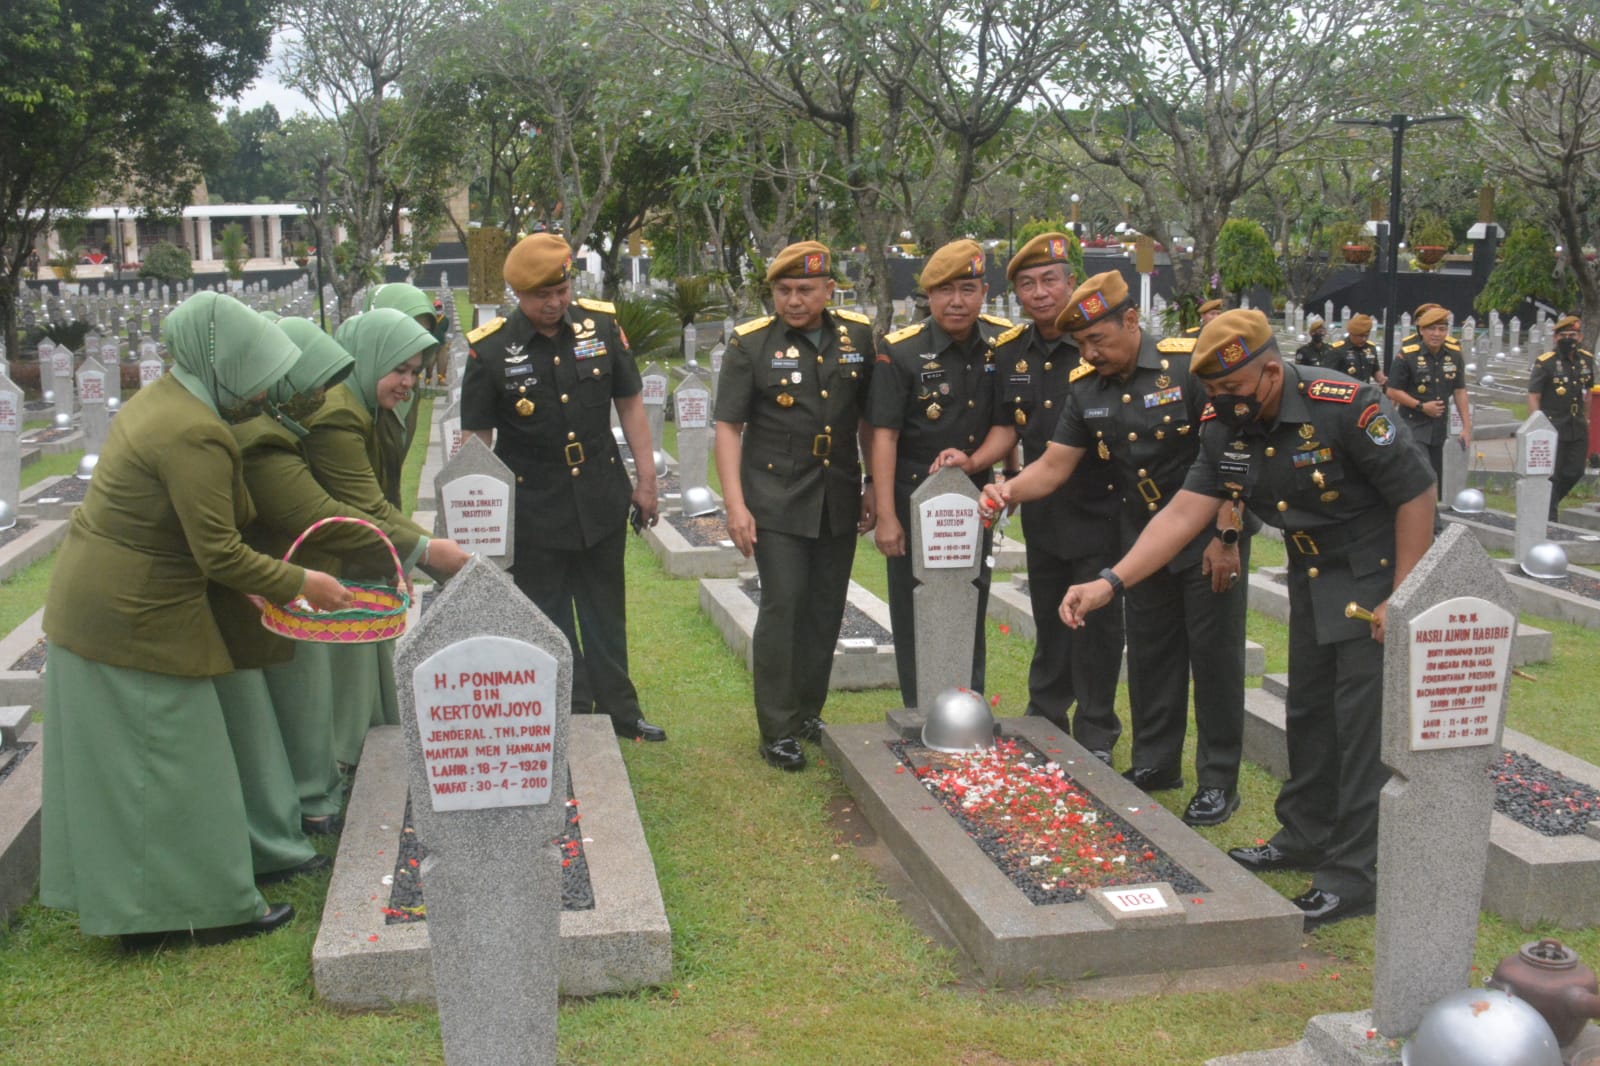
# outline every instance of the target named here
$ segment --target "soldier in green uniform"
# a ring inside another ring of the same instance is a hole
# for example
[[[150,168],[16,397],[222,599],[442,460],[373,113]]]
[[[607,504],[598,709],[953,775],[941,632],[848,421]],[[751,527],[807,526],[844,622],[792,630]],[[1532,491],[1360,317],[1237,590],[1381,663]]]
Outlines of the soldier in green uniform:
[[[1185,330],[1181,336],[1192,342],[1207,324],[1226,310],[1226,302],[1220,298],[1212,298],[1201,303],[1197,309],[1199,320],[1198,324]]]
[[[1537,356],[1530,373],[1528,388],[1528,412],[1542,411],[1556,429],[1558,436],[1555,471],[1552,478],[1549,521],[1557,521],[1560,502],[1583,477],[1587,465],[1589,428],[1588,423],[1589,391],[1595,383],[1595,362],[1593,353],[1580,348],[1581,319],[1569,314],[1558,319],[1554,327],[1555,349]]]
[[[635,687],[628,675],[624,555],[630,497],[641,522],[657,522],[656,481],[639,371],[610,303],[571,298],[571,251],[563,239],[547,232],[524,237],[507,255],[502,275],[517,296],[517,308],[507,317],[493,319],[468,335],[471,348],[460,401],[463,428],[490,444],[516,477],[516,545],[512,575],[518,586],[567,636],[574,654],[573,712],[609,714],[617,736],[650,741],[665,741],[666,731],[644,720]],[[614,403],[630,453],[637,458],[637,485],[632,487],[609,424]]]
[[[297,347],[276,327],[233,298],[207,292],[189,298],[167,318],[162,334],[174,358],[174,370],[133,397],[114,421],[84,502],[74,513],[52,574],[43,621],[49,644],[44,730],[40,900],[46,906],[74,910],[85,934],[133,936],[205,929],[214,940],[271,931],[293,917],[292,906],[266,904],[256,888],[240,778],[214,680],[235,667],[206,597],[208,580],[284,603],[299,594],[320,610],[343,609],[351,597],[333,576],[256,553],[244,544],[237,530],[253,516],[229,422],[253,417],[265,392],[300,357]]]
[[[760,604],[752,640],[754,693],[761,754],[770,765],[787,770],[801,770],[806,762],[799,740],[818,739],[858,536],[874,526],[871,496],[863,496],[858,446],[861,412],[865,406],[873,346],[871,319],[853,311],[829,310],[835,286],[830,249],[815,241],[789,245],[772,260],[767,273],[776,313],[741,324],[725,352],[716,393],[715,457],[726,509],[728,534],[743,555],[755,558],[761,583]]]
[[[875,542],[886,561],[890,610],[900,691],[906,707],[915,705],[917,691],[912,566],[909,551],[910,496],[937,465],[941,453],[952,447],[970,455],[984,441],[995,418],[992,338],[1012,324],[981,312],[988,290],[984,279],[985,255],[976,241],[959,239],[938,249],[926,262],[919,281],[928,295],[930,318],[886,335],[879,345],[869,393],[867,421],[872,427],[870,469],[876,516]],[[986,649],[984,622],[991,572],[986,560],[979,574],[971,689],[983,690]],[[976,485],[988,483],[993,471],[988,468],[971,474]],[[993,539],[986,531],[982,552],[987,561]]]
[[[1436,494],[1442,491],[1443,450],[1448,434],[1448,402],[1453,400],[1462,423],[1460,446],[1470,450],[1472,439],[1470,404],[1465,386],[1464,364],[1459,343],[1449,335],[1448,312],[1441,307],[1434,306],[1422,311],[1417,320],[1418,341],[1404,343],[1389,369],[1386,394],[1412,432],[1412,438],[1433,469],[1436,481]]]
[[[1364,382],[1374,382],[1381,386],[1385,384],[1387,380],[1378,351],[1368,340],[1373,324],[1372,318],[1365,314],[1355,314],[1346,322],[1346,336],[1330,346],[1328,360],[1322,365]]]
[[[1310,340],[1295,351],[1294,358],[1297,365],[1315,369],[1329,364],[1330,348],[1326,341],[1326,325],[1321,317],[1314,317],[1307,321],[1307,329]]]
[[[1077,634],[1061,623],[1057,609],[1067,586],[1091,578],[1118,554],[1118,517],[1121,507],[1115,466],[1110,460],[1091,455],[1057,492],[1021,506],[1027,557],[1028,591],[1037,634],[1030,669],[1028,715],[1045,717],[1108,764],[1122,727],[1114,706],[1123,642],[1121,612],[1105,612]],[[1069,235],[1045,232],[1025,244],[1010,261],[1006,272],[1030,321],[1012,327],[995,338],[997,418],[982,446],[970,456],[955,448],[941,457],[972,473],[1004,461],[1021,442],[1025,463],[1035,463],[1045,454],[1067,401],[1068,377],[1080,364],[1077,346],[1055,323],[1075,287]]]
[[[1276,804],[1281,830],[1267,844],[1233,849],[1229,856],[1252,870],[1305,869],[1313,871],[1312,888],[1294,900],[1309,928],[1371,911],[1375,898],[1379,790],[1388,776],[1380,758],[1385,601],[1429,547],[1434,507],[1429,471],[1377,387],[1332,371],[1310,372],[1282,360],[1264,315],[1234,310],[1203,330],[1191,368],[1211,398],[1201,436],[1201,452],[1176,499],[1151,522],[1129,553],[1098,581],[1070,589],[1062,607],[1069,624],[1076,624],[1124,588],[1132,591],[1213,521],[1217,500],[1242,501],[1263,520],[1284,530],[1289,563],[1291,616],[1286,728],[1291,771]],[[1372,609],[1371,623],[1345,617],[1345,606],[1352,601]]]
[[[385,497],[395,507],[403,507],[400,496],[403,466],[416,432],[419,407],[414,392],[392,411],[380,414],[375,422],[378,439],[379,464],[376,470]],[[411,317],[435,338],[435,344],[424,352],[418,382],[428,382],[449,329],[449,319],[438,312],[433,300],[418,287],[404,283],[389,283],[373,287],[367,292],[366,310],[387,307],[396,309]]]
[[[1215,528],[1195,532],[1183,550],[1125,605],[1133,741],[1132,766],[1123,776],[1147,792],[1182,788],[1182,754],[1188,719],[1190,674],[1194,679],[1197,786],[1182,816],[1191,825],[1217,825],[1227,820],[1238,806],[1237,780],[1242,748],[1244,685],[1244,635],[1249,541],[1234,505],[1214,506]],[[1145,525],[1174,497],[1196,453],[1204,390],[1188,373],[1188,358],[1143,331],[1120,272],[1107,272],[1091,278],[1073,293],[1056,323],[1075,337],[1085,364],[1071,373],[1068,403],[1047,453],[1013,480],[984,490],[992,508],[1039,498],[1061,486],[1090,452],[1116,463],[1122,484],[1121,544],[1131,545]]]

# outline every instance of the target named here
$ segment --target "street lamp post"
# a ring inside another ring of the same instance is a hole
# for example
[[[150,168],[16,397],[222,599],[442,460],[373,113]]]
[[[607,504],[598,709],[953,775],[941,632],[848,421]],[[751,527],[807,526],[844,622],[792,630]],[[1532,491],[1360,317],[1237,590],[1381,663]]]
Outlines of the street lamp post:
[[[1081,234],[1079,218],[1081,196],[1074,192],[1070,197],[1070,222],[1073,235],[1081,240]]]
[[[123,255],[123,238],[120,223],[120,207],[114,205],[113,209],[115,237],[114,252],[116,259],[114,266],[114,280],[120,283]]]
[[[1392,135],[1392,154],[1387,251],[1387,286],[1384,333],[1384,368],[1386,375],[1393,360],[1394,330],[1397,318],[1398,290],[1398,256],[1402,231],[1400,215],[1401,205],[1401,182],[1404,135],[1407,129],[1423,125],[1464,120],[1460,115],[1441,115],[1414,117],[1403,114],[1393,114],[1387,119],[1355,119],[1339,120],[1338,124],[1371,126],[1390,130]]]

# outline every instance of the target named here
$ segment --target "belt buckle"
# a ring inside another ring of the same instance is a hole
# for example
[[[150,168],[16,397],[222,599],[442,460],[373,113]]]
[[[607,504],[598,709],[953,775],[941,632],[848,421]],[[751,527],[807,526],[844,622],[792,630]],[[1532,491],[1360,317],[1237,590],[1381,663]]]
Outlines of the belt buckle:
[[[831,454],[832,439],[831,434],[824,433],[814,435],[811,452],[811,456],[819,458],[828,458]]]
[[[565,462],[569,465],[578,465],[585,462],[586,458],[581,440],[566,443],[564,450]]]
[[[1159,502],[1162,498],[1162,494],[1152,478],[1146,477],[1136,483],[1137,490],[1144,501],[1151,504]]]
[[[1312,556],[1320,554],[1317,544],[1313,537],[1304,531],[1292,533],[1290,539],[1299,555]]]

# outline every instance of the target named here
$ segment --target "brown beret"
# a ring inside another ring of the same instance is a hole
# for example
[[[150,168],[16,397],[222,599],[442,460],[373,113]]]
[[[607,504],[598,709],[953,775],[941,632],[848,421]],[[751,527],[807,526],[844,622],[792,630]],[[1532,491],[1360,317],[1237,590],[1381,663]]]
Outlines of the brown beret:
[[[1352,316],[1346,323],[1346,333],[1353,333],[1370,334],[1374,324],[1372,317],[1361,312]]]
[[[572,251],[564,239],[549,233],[537,233],[525,237],[515,245],[505,259],[502,274],[506,283],[516,292],[524,292],[559,284],[571,277]]]
[[[985,257],[982,247],[972,239],[961,239],[947,244],[938,249],[927,261],[920,276],[920,284],[924,291],[930,291],[937,286],[962,279],[984,277]]]
[[[1058,263],[1070,265],[1071,237],[1059,232],[1047,232],[1031,239],[1015,254],[1007,265],[1006,274],[1008,281],[1014,281],[1016,274],[1021,270]]]
[[[1413,314],[1413,321],[1417,323],[1427,311],[1440,307],[1437,303],[1428,302],[1420,305],[1416,308]]]
[[[1203,328],[1196,341],[1190,364],[1190,373],[1203,379],[1221,378],[1236,371],[1267,351],[1277,352],[1277,346],[1271,325],[1263,313],[1252,309],[1237,309],[1222,313]]]
[[[1560,332],[1568,330],[1577,330],[1581,328],[1581,318],[1575,314],[1567,314],[1558,318],[1555,322],[1553,328],[1553,332]]]
[[[1442,307],[1436,305],[1418,315],[1415,326],[1419,329],[1434,325],[1448,322],[1449,312]]]
[[[1128,287],[1120,272],[1110,271],[1093,276],[1073,291],[1067,307],[1057,316],[1056,328],[1063,331],[1081,331],[1104,319],[1120,312],[1128,300]]]
[[[1320,317],[1313,317],[1307,321],[1306,327],[1308,333],[1313,332],[1320,328],[1325,328],[1325,321]]]
[[[827,246],[815,241],[805,241],[791,244],[780,251],[771,262],[766,273],[766,280],[770,282],[785,277],[803,278],[808,277],[831,277],[831,253]]]
[[[1224,301],[1218,297],[1204,302],[1199,306],[1197,313],[1203,315],[1212,311],[1222,311],[1225,307]]]

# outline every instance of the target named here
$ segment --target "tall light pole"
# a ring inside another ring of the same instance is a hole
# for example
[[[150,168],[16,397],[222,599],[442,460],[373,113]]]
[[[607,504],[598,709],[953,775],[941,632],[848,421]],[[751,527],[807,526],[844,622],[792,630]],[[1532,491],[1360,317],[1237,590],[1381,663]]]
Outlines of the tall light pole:
[[[1463,121],[1463,116],[1443,115],[1416,117],[1403,114],[1392,114],[1388,119],[1358,119],[1338,120],[1337,124],[1370,126],[1389,129],[1392,135],[1392,154],[1387,250],[1387,286],[1384,334],[1384,370],[1386,375],[1393,360],[1395,327],[1398,309],[1398,258],[1400,235],[1403,231],[1400,218],[1403,147],[1405,130],[1418,126],[1446,122]]]
[[[1081,240],[1081,235],[1079,219],[1080,203],[1081,198],[1076,192],[1070,195],[1070,221],[1072,234]]]

